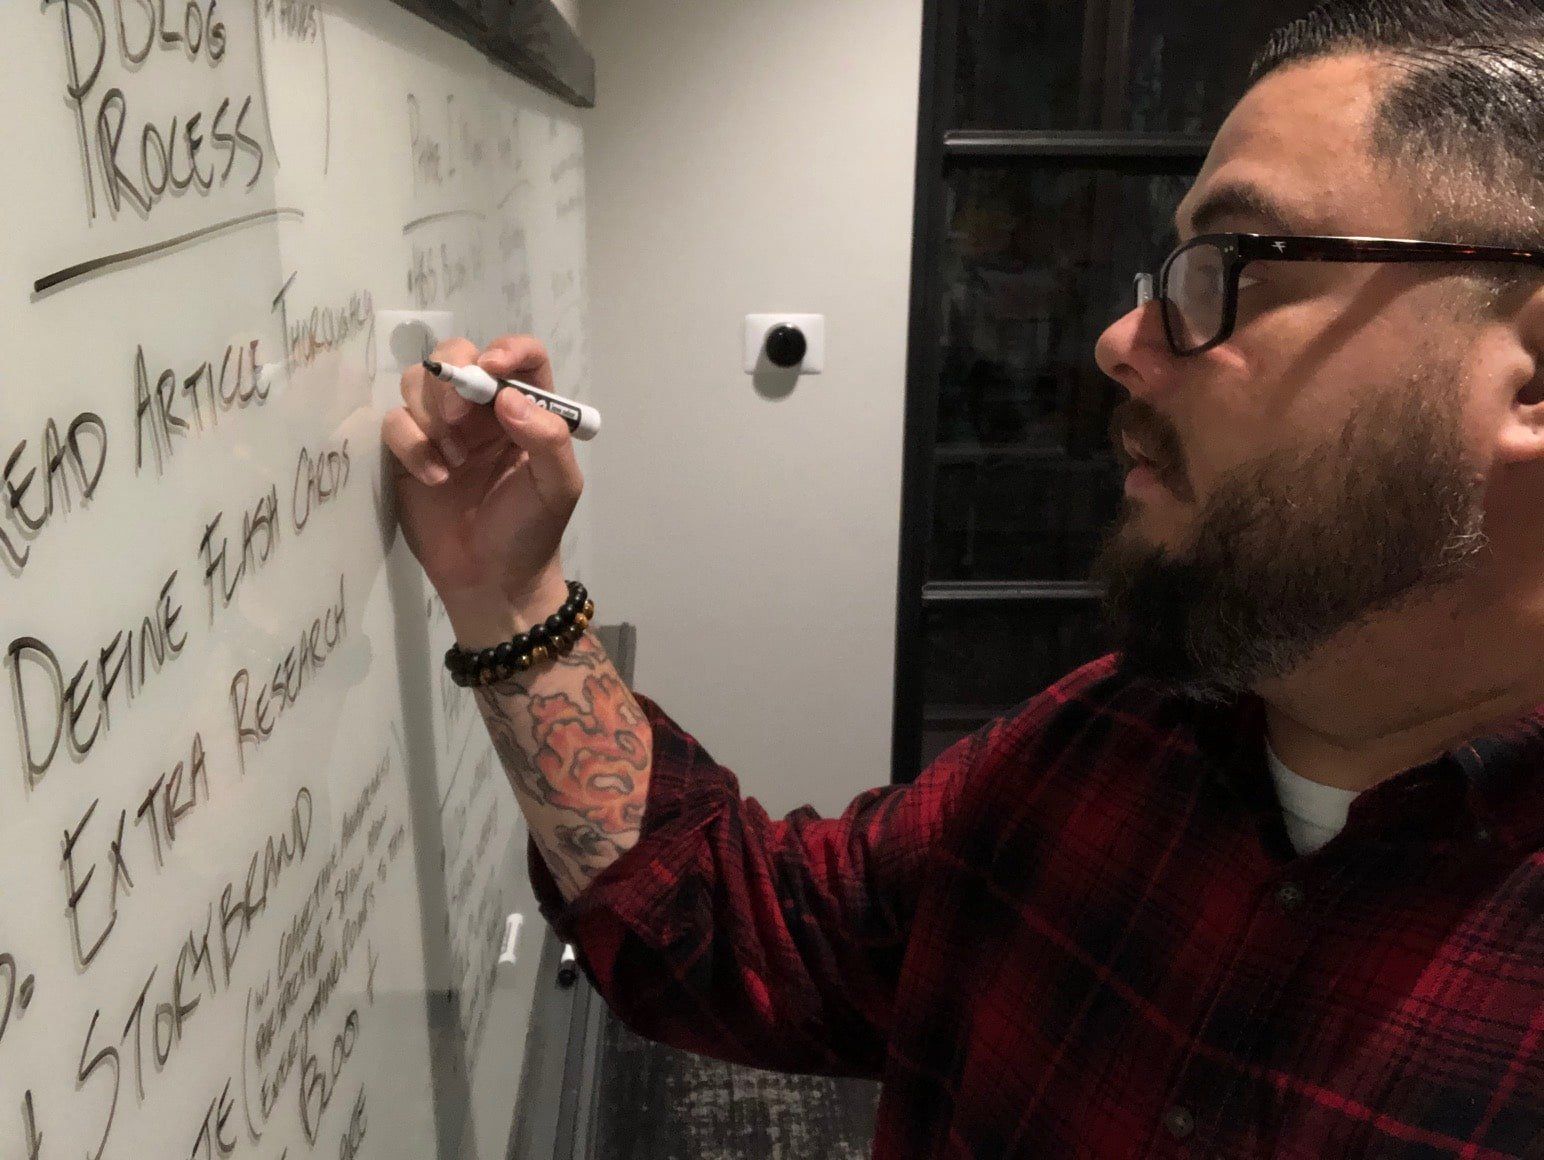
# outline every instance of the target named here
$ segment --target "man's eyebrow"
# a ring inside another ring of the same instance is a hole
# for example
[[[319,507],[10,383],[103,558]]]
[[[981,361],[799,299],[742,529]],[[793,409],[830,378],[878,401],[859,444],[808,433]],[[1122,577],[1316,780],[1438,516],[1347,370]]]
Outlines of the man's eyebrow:
[[[1209,193],[1195,210],[1192,222],[1191,237],[1208,233],[1217,222],[1228,217],[1244,217],[1260,222],[1268,233],[1290,234],[1296,232],[1288,220],[1287,212],[1265,192],[1251,184],[1239,183],[1220,186]],[[1175,235],[1182,233],[1176,214]]]

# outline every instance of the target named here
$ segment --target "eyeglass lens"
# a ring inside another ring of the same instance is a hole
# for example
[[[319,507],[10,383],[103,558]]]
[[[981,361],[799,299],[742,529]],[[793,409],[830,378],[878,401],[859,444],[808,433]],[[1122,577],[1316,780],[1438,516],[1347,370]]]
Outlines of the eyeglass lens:
[[[1210,243],[1190,246],[1178,254],[1169,268],[1163,292],[1163,307],[1174,342],[1181,352],[1193,351],[1210,343],[1220,334],[1224,326],[1226,302],[1226,261],[1222,250]]]

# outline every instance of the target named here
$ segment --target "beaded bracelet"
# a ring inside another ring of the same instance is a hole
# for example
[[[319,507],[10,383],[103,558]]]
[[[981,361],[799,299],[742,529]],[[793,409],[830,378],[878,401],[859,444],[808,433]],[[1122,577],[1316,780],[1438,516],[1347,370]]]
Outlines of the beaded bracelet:
[[[453,644],[445,656],[445,664],[455,684],[462,687],[482,686],[505,679],[569,652],[593,620],[595,608],[584,586],[576,581],[567,581],[569,598],[559,611],[542,623],[504,643],[474,652]]]

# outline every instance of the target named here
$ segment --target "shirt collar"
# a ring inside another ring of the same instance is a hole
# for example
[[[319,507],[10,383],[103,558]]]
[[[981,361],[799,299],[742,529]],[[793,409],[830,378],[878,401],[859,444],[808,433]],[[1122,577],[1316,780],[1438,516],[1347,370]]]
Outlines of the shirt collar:
[[[1461,771],[1467,783],[1469,805],[1483,825],[1500,842],[1534,850],[1544,844],[1544,705],[1540,705],[1450,750],[1444,757]]]
[[[1455,825],[1465,825],[1506,846],[1532,850],[1544,846],[1544,703],[1494,726],[1426,763],[1391,778],[1363,794],[1351,808],[1375,809],[1391,823],[1436,836],[1453,831]],[[1263,751],[1266,728],[1265,703],[1251,692],[1223,706],[1185,702],[1176,708],[1192,728],[1198,752],[1218,783],[1233,791],[1256,813],[1277,810]]]

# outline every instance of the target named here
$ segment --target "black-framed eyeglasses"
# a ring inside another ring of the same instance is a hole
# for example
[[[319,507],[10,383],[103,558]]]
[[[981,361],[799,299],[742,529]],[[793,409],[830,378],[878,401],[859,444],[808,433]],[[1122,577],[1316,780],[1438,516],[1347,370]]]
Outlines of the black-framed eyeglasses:
[[[1415,240],[1344,237],[1238,234],[1201,235],[1177,248],[1164,263],[1155,282],[1151,273],[1136,276],[1137,306],[1156,299],[1161,303],[1165,331],[1172,351],[1180,357],[1200,354],[1225,342],[1232,335],[1238,318],[1239,279],[1245,267],[1254,261],[1291,262],[1501,262],[1544,266],[1544,252]]]

